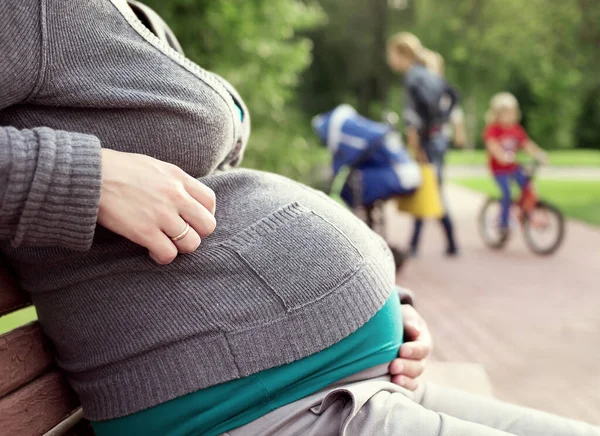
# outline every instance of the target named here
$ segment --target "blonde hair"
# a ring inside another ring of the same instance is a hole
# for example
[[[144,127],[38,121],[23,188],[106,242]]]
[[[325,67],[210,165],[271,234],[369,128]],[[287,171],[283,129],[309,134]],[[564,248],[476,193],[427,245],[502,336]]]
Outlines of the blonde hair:
[[[508,109],[512,109],[516,111],[517,115],[517,119],[520,120],[521,114],[518,101],[514,95],[508,92],[502,92],[493,96],[490,101],[490,107],[486,114],[486,123],[489,124],[497,122],[498,114],[501,110]]]
[[[435,74],[441,77],[444,77],[445,63],[443,57],[437,52],[435,52],[426,48],[423,48],[422,55],[425,67],[430,71]]]
[[[425,65],[425,61],[423,56],[424,52],[424,48],[420,40],[414,34],[407,32],[400,32],[391,37],[388,43],[387,50],[388,48],[388,53],[395,52],[411,59],[420,64]]]

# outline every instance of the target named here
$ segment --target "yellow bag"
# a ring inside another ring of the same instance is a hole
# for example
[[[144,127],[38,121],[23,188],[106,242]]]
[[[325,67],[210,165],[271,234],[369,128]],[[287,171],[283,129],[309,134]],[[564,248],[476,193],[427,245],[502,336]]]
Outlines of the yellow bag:
[[[422,177],[422,183],[419,189],[413,195],[398,197],[395,199],[398,210],[409,213],[418,218],[441,218],[444,214],[444,210],[434,165],[430,164],[422,164],[420,166]]]

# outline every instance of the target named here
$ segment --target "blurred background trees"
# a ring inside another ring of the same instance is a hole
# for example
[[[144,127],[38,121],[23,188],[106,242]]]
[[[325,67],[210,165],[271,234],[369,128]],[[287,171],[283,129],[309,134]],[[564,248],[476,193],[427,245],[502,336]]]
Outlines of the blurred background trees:
[[[326,161],[326,154],[317,144],[310,130],[310,117],[344,102],[351,103],[367,116],[379,118],[383,109],[401,110],[401,78],[391,75],[385,63],[385,42],[392,33],[403,30],[414,32],[428,48],[440,52],[446,59],[446,78],[460,89],[473,145],[478,145],[489,97],[500,90],[512,91],[521,102],[526,127],[534,139],[546,148],[600,148],[600,0],[398,0],[169,0],[146,0],[173,28],[189,57],[204,67],[223,75],[237,87],[251,109],[254,131],[245,165],[279,172],[307,182],[316,163]]]
[[[429,49],[440,52],[445,59],[447,79],[461,90],[470,124],[472,140],[478,139],[490,96],[503,89],[516,94],[523,107],[526,125],[532,136],[547,148],[600,147],[600,125],[598,119],[600,80],[600,1],[592,0],[445,0],[320,0],[329,17],[329,25],[312,32],[315,45],[315,60],[307,73],[302,96],[303,106],[309,110],[322,110],[342,100],[351,99],[365,112],[374,117],[378,116],[377,109],[383,105],[400,111],[400,79],[390,77],[385,66],[381,32],[385,26],[383,43],[390,34],[402,30],[414,32]]]

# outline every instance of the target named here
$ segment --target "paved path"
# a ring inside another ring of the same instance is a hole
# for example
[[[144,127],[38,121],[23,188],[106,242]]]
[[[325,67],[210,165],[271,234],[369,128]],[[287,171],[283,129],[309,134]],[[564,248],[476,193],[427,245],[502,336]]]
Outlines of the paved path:
[[[539,177],[546,179],[588,180],[600,181],[600,167],[541,167]],[[446,171],[447,177],[452,178],[485,177],[489,177],[489,169],[485,166],[474,166],[452,165],[448,165]]]
[[[430,325],[436,342],[435,357],[440,360],[475,362],[483,364],[492,381],[495,395],[502,399],[584,420],[600,425],[600,229],[572,221],[568,223],[566,240],[560,251],[551,258],[536,257],[526,249],[520,234],[515,234],[506,249],[501,252],[490,251],[480,241],[476,227],[477,212],[483,200],[482,196],[457,186],[448,186],[448,193],[463,253],[459,259],[447,259],[442,256],[442,233],[436,222],[426,223],[420,256],[409,263],[399,278],[399,283],[413,289],[417,295],[418,308]],[[409,220],[388,209],[388,237],[392,243],[403,243],[408,239],[411,227]]]

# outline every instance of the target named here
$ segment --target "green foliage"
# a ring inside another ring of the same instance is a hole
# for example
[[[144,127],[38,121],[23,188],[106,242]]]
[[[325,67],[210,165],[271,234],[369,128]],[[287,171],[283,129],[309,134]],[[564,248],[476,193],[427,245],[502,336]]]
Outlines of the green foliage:
[[[305,75],[301,95],[302,107],[311,114],[326,111],[343,102],[351,104],[364,114],[377,117],[377,102],[381,103],[385,99],[387,91],[387,83],[391,75],[385,63],[387,4],[386,0],[320,0],[320,4],[329,17],[327,26],[320,27],[308,33],[314,43],[314,62]]]
[[[580,117],[577,124],[576,141],[579,146],[585,148],[594,148],[600,150],[600,86],[585,97]]]
[[[523,123],[532,137],[545,148],[600,147],[600,57],[597,52],[600,45],[600,0],[325,0],[144,0],[171,25],[189,57],[205,68],[221,74],[236,86],[250,108],[254,131],[244,165],[281,173],[308,182],[323,178],[318,169],[327,159],[327,153],[318,145],[309,125],[309,117],[344,102],[354,105],[364,114],[378,120],[383,109],[403,110],[401,78],[393,76],[385,62],[385,45],[390,34],[403,30],[417,34],[426,46],[441,53],[446,61],[446,78],[461,90],[471,143],[479,142],[489,99],[496,92],[507,90],[518,96],[524,116]]]
[[[462,89],[474,117],[475,132],[480,132],[483,125],[483,117],[490,96],[499,91],[510,90],[523,102],[528,130],[532,137],[551,148],[575,147],[576,128],[583,97],[598,79],[592,74],[600,65],[597,56],[591,55],[597,47],[598,32],[584,35],[583,31],[589,27],[586,16],[592,11],[600,12],[600,2],[530,0],[526,2],[519,0],[470,0],[459,2],[448,0],[423,0],[414,3],[415,18],[410,29],[422,38],[424,44],[441,53],[446,58],[448,78]]]
[[[268,124],[253,130],[251,144],[247,150],[244,159],[244,167],[270,171],[287,176],[293,179],[323,189],[329,176],[328,169],[326,168],[329,157],[325,147],[320,145],[310,126],[309,120],[297,111],[289,111],[285,119],[274,128]]]
[[[385,2],[365,0],[321,0],[322,7],[329,15],[329,26],[310,33],[315,45],[315,61],[306,76],[303,101],[305,109],[313,112],[334,106],[342,101],[356,102],[365,114],[378,115],[373,109],[373,99],[395,110],[401,110],[401,81],[391,77],[382,65],[386,37],[398,31],[412,31],[430,48],[441,53],[446,61],[446,75],[449,81],[458,86],[462,93],[472,142],[479,142],[490,97],[497,92],[507,90],[515,93],[521,102],[527,128],[532,137],[549,148],[567,148],[579,145],[600,147],[600,124],[598,120],[598,99],[585,99],[600,86],[600,57],[598,51],[600,44],[600,0],[530,0],[410,0]],[[380,18],[383,12],[387,18],[382,22]],[[364,105],[364,98],[372,100]]]
[[[28,323],[37,319],[37,315],[34,307],[30,305],[30,307],[23,309],[17,311],[4,316],[0,317],[0,335],[20,326]]]

